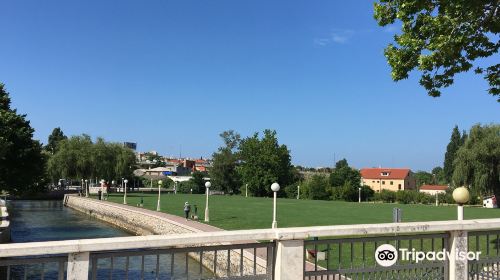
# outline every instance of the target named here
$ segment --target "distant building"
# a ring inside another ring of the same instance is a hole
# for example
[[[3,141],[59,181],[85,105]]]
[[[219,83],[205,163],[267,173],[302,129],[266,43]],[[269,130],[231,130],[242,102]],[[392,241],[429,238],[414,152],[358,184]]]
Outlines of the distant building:
[[[362,182],[363,184],[368,186],[375,191],[378,192],[385,189],[386,190],[394,191],[403,190],[416,190],[416,181],[410,169],[402,168],[364,168],[360,170]]]
[[[432,195],[439,194],[444,194],[449,187],[446,185],[422,185],[419,189],[420,192],[425,193]]]
[[[124,141],[123,146],[131,149],[135,151],[137,148],[137,143],[131,142],[125,142]]]

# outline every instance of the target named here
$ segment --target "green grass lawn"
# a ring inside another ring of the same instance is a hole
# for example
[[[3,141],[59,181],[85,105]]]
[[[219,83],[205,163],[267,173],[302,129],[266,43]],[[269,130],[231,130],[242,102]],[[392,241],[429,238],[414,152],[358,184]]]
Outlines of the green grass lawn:
[[[364,224],[387,223],[392,222],[392,209],[398,207],[402,209],[403,222],[445,220],[451,220],[456,219],[456,206],[412,205],[377,203],[362,203],[335,201],[299,200],[290,199],[278,199],[278,227],[292,227],[326,225]],[[217,227],[228,230],[270,228],[272,221],[272,198],[259,198],[239,196],[221,196],[215,195],[210,197],[210,224]],[[198,205],[198,215],[203,221],[205,205],[205,195],[187,194],[163,194],[161,198],[161,211],[183,217],[183,204],[187,201],[192,205]],[[478,207],[465,207],[464,219],[500,218],[500,209],[486,209]],[[156,211],[157,198],[155,194],[128,193],[127,198],[128,205],[137,205],[140,201],[141,195],[144,199],[144,207]],[[123,203],[123,194],[111,194],[108,201]]]
[[[364,224],[387,223],[392,222],[392,209],[398,207],[402,209],[403,222],[444,220],[456,220],[456,206],[412,205],[377,203],[363,203],[332,201],[321,201],[286,199],[278,199],[278,227],[292,227],[326,225]],[[221,196],[215,195],[210,197],[210,224],[226,230],[247,229],[270,228],[272,221],[272,208],[273,200],[269,198],[260,198],[237,196]],[[362,243],[353,243],[352,254],[350,244],[344,244],[341,251],[337,244],[327,248],[325,244],[307,248],[328,251],[330,268],[371,266],[375,265],[374,254],[377,244],[373,242],[366,243],[366,260],[362,256]],[[187,201],[193,206],[198,205],[198,215],[203,223],[205,204],[205,195],[177,194],[163,194],[161,198],[161,211],[183,217],[183,204]],[[465,219],[490,218],[500,218],[500,209],[486,209],[478,207],[465,207]],[[148,193],[128,193],[127,200],[129,205],[138,205],[142,196],[144,200],[144,207],[156,211],[157,195]],[[436,248],[432,239],[415,240],[413,244],[404,241],[400,242],[403,249],[412,247],[428,251],[432,248],[442,250],[442,239],[434,239]],[[489,247],[493,253],[498,246],[498,236],[491,236]],[[109,201],[123,203],[123,194],[110,194]],[[480,248],[485,252],[486,242],[485,237],[481,236]],[[326,261],[318,261],[320,266],[326,267]],[[390,241],[395,247],[396,241]]]

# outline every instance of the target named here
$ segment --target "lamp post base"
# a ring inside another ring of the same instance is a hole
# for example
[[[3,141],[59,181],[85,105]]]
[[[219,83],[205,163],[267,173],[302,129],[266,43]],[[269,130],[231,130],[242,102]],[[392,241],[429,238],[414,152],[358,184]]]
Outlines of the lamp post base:
[[[157,203],[157,207],[156,211],[160,211],[161,210],[160,207],[160,201],[159,199]]]
[[[205,222],[209,222],[209,210],[207,207],[205,210],[205,216],[204,220]]]
[[[273,221],[272,226],[273,229],[277,228],[277,221]]]
[[[457,208],[457,220],[462,221],[464,216],[464,210],[463,205],[458,205]]]

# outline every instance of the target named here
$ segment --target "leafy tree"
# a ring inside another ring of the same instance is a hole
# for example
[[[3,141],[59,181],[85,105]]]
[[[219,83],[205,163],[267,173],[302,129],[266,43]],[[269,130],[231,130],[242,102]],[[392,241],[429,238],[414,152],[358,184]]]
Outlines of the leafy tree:
[[[430,173],[425,171],[418,171],[414,173],[414,176],[416,180],[416,184],[418,188],[419,187],[425,184],[435,184],[435,182],[433,174]]]
[[[329,188],[328,179],[325,175],[316,174],[309,178],[311,179],[306,181],[302,189],[303,189],[303,196],[309,199],[316,200],[328,200],[329,198],[329,194],[328,190]]]
[[[392,68],[392,78],[396,81],[408,78],[410,72],[416,69],[422,72],[420,83],[427,91],[429,95],[435,97],[440,96],[442,88],[449,87],[453,83],[456,73],[471,71],[478,59],[493,56],[497,53],[500,46],[497,35],[500,31],[500,16],[498,0],[465,1],[447,0],[379,0],[374,7],[374,16],[380,26],[392,25],[397,21],[402,22],[402,34],[393,36],[396,44],[389,44],[385,51],[385,55],[389,64]],[[489,93],[497,97],[500,93],[500,66],[498,60],[488,67],[475,67],[475,73],[482,74],[489,84]]]
[[[206,181],[204,179],[206,175],[204,172],[196,171],[192,173],[192,177],[190,180],[196,187],[197,188],[193,188],[193,193],[204,193],[205,191],[205,183]]]
[[[261,139],[257,132],[251,137],[247,137],[241,141],[240,146],[239,157],[241,162],[238,167],[238,171],[241,176],[243,183],[248,185],[249,192],[256,196],[268,196],[272,194],[270,187],[273,182],[278,182],[282,187],[280,191],[280,195],[285,195],[284,187],[293,183],[294,173],[289,151],[285,145],[279,145],[275,131],[269,130],[265,130]]]
[[[60,178],[71,178],[75,179],[94,178],[104,179],[108,181],[132,177],[132,170],[135,164],[135,155],[131,149],[122,146],[120,143],[110,143],[99,137],[94,144],[89,136],[84,134],[80,136],[74,136],[60,142],[59,147],[54,155],[50,157],[48,164],[48,172],[54,183]]]
[[[17,114],[17,110],[10,108],[11,100],[2,83],[0,83],[0,189],[16,194],[16,193],[33,192],[43,189],[43,184],[40,184],[44,174],[45,162],[45,158],[42,154],[42,147],[40,143],[33,139],[34,129],[30,126],[30,122],[26,119],[26,115]]]
[[[455,126],[452,132],[450,141],[448,145],[447,146],[447,150],[445,154],[444,164],[443,167],[445,178],[447,182],[451,182],[453,173],[453,162],[455,158],[457,152],[461,145],[462,145],[463,141],[462,137],[458,128],[458,126]]]
[[[236,193],[241,185],[240,176],[236,170],[238,160],[237,149],[241,138],[239,134],[231,130],[221,133],[220,135],[225,145],[219,148],[212,156],[212,166],[209,172],[213,189],[222,190],[228,193]]]
[[[350,167],[349,166],[346,159],[342,159],[336,163],[335,169],[330,175],[330,186],[335,187],[343,186],[347,183],[353,187],[357,187],[360,186],[361,178],[359,171]]]
[[[440,185],[447,184],[447,180],[446,180],[443,168],[438,166],[438,167],[433,168],[431,172],[434,178],[434,182],[437,184],[442,184]]]
[[[48,138],[48,143],[45,147],[45,148],[49,153],[53,155],[57,150],[59,143],[63,140],[67,139],[67,135],[66,137],[60,127],[56,127],[58,128],[54,128],[51,134]]]
[[[454,168],[453,179],[457,185],[471,185],[473,193],[484,194],[488,192],[492,192],[498,195],[500,194],[500,125],[488,125],[484,126],[478,125],[473,126],[465,143],[458,151],[454,163]]]

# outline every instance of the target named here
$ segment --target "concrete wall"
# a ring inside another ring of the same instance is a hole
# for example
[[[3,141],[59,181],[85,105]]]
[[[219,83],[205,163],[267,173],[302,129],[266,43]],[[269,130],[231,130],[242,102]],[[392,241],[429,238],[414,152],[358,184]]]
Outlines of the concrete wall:
[[[114,203],[101,201],[73,195],[66,195],[64,198],[64,205],[76,210],[87,214],[92,217],[102,220],[138,235],[164,235],[202,232],[202,231],[168,219],[154,215],[155,212],[145,209],[135,210],[134,207],[129,207]],[[227,266],[227,251],[221,251],[217,253],[217,276],[226,276]],[[239,273],[240,269],[240,252],[237,250],[230,250],[231,258],[230,269],[231,273]],[[244,250],[243,270],[245,275],[253,274],[253,254]],[[203,254],[203,265],[212,271],[214,264],[214,252],[207,252]],[[257,274],[265,273],[266,269],[265,259],[257,258]],[[189,255],[195,260],[199,261],[199,256],[196,252]],[[204,245],[221,245],[221,243],[213,243]]]

